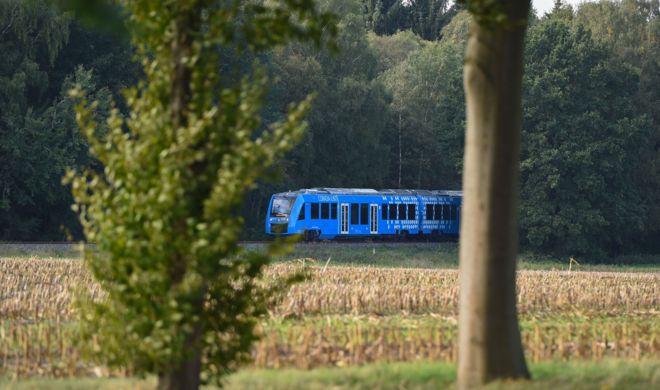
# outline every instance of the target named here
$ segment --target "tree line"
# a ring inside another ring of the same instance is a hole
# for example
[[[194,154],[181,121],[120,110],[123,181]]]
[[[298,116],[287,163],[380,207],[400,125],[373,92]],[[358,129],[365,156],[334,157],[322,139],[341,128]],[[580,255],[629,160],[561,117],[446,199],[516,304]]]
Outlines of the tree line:
[[[660,190],[660,31],[658,0],[586,3],[574,8],[559,4],[547,15],[530,14],[525,54],[521,180],[520,242],[525,249],[544,254],[580,256],[595,259],[639,252],[659,252]],[[462,68],[470,16],[464,10],[445,1],[319,0],[319,9],[334,12],[338,18],[337,52],[298,42],[250,56],[224,52],[220,77],[236,80],[248,73],[255,61],[263,65],[273,80],[262,113],[265,124],[286,117],[288,103],[318,92],[307,117],[309,125],[301,143],[271,171],[274,179],[263,183],[246,197],[243,208],[246,237],[260,237],[269,196],[274,192],[307,187],[349,187],[461,189],[465,115]],[[74,102],[67,92],[77,83],[100,102],[96,112],[101,118],[109,116],[111,96],[121,103],[120,91],[143,77],[139,65],[132,61],[133,48],[120,37],[86,27],[66,12],[52,7],[49,3],[10,0],[0,3],[0,46],[5,58],[0,68],[0,240],[40,240],[81,238],[81,230],[71,209],[70,191],[60,183],[66,167],[104,169],[88,152],[88,145],[75,125]]]

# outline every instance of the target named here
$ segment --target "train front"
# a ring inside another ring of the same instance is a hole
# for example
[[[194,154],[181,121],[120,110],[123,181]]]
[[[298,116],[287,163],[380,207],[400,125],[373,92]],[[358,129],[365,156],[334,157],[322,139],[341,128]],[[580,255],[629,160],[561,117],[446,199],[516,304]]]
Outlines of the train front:
[[[289,230],[289,225],[294,222],[291,213],[294,207],[296,196],[295,194],[283,193],[272,195],[268,209],[268,216],[266,219],[266,227],[265,225],[266,234],[271,235],[288,235],[293,233]]]

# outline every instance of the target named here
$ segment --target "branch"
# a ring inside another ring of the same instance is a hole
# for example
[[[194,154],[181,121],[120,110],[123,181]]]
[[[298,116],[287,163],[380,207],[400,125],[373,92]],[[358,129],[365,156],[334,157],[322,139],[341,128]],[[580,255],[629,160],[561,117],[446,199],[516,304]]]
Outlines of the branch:
[[[16,17],[18,13],[17,11],[18,7],[18,3],[16,3],[12,11],[11,12],[12,16],[10,20],[8,25],[4,28],[0,34],[0,38],[1,37],[11,28]]]

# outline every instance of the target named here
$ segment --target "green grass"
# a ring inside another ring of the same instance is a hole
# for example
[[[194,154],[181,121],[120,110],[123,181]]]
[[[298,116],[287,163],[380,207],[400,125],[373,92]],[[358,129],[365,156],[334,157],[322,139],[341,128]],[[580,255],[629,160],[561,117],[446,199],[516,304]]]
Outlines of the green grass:
[[[280,390],[355,389],[452,389],[456,374],[454,365],[446,363],[416,362],[414,363],[384,363],[372,364],[359,367],[329,368],[310,370],[243,370],[228,377],[226,381],[226,388],[231,390],[264,389]],[[580,389],[623,389],[630,390],[660,388],[660,361],[645,361],[637,362],[618,360],[610,360],[601,362],[550,362],[530,365],[533,381],[498,382],[488,385],[484,389],[533,389],[537,390]],[[59,390],[154,389],[155,381],[152,377],[146,380],[113,378],[107,379],[82,378],[78,379],[53,379],[37,378],[20,381],[0,378],[0,388],[21,390],[52,389]]]
[[[65,244],[0,244],[0,257],[11,258],[41,258],[74,259],[83,259],[83,246],[74,244],[69,245]]]
[[[340,245],[331,244],[299,244],[292,253],[277,260],[284,261],[303,258],[308,259],[314,259],[318,264],[323,265],[330,260],[328,264],[333,265],[376,266],[380,267],[411,268],[456,268],[458,263],[458,245],[454,243],[422,244],[407,244],[401,245],[386,243]]]
[[[151,379],[123,378],[72,378],[62,379],[40,378],[34,378],[18,380],[0,377],[0,389],[5,390],[43,390],[45,389],[60,390],[150,390],[155,389],[155,380]]]
[[[551,389],[569,389],[602,390],[609,389],[644,390],[660,388],[660,361],[655,360],[638,362],[619,360],[611,360],[602,362],[581,362],[577,363],[557,362],[552,362],[535,364],[531,366],[532,375],[535,380],[522,383],[494,383],[484,388],[489,390],[502,389],[530,389],[534,390]]]
[[[401,245],[394,243],[386,243],[378,242],[372,244],[364,243],[349,245],[345,245],[329,243],[311,244],[298,244],[292,254],[276,259],[278,261],[287,261],[304,258],[313,260],[318,265],[365,266],[400,268],[433,268],[454,269],[458,268],[458,244],[453,242],[431,243],[418,244],[412,243]],[[582,262],[578,265],[572,265],[571,270],[579,271],[647,272],[660,270],[660,255],[656,256],[647,255],[645,256],[621,257],[614,259],[612,264],[593,264]],[[526,253],[520,253],[519,258],[519,269],[536,270],[569,270],[569,258],[559,259]]]
[[[402,245],[392,242],[382,242],[368,243],[327,243],[297,244],[292,254],[275,259],[279,262],[301,259],[313,260],[317,264],[324,265],[329,261],[328,266],[338,265],[367,266],[397,268],[433,268],[454,269],[458,268],[458,242],[426,243],[406,243]],[[599,264],[584,262],[577,266],[573,265],[572,270],[585,271],[646,272],[660,270],[660,255],[629,255],[607,260]],[[37,258],[65,258],[78,259],[82,258],[81,247],[74,245],[38,245],[0,244],[0,257]],[[569,258],[562,259],[522,252],[519,256],[519,269],[540,270],[569,270]],[[247,244],[248,250],[262,250],[263,244]]]
[[[396,328],[404,334],[424,328],[457,328],[457,319],[456,314],[448,313],[444,316],[423,314],[403,315],[399,313],[390,315],[368,315],[336,314],[306,315],[300,318],[287,318],[277,317],[264,320],[263,324],[267,329],[276,330],[282,335],[286,335],[289,331],[304,328],[316,329],[331,326],[332,330],[341,333],[347,327],[361,326],[365,328],[372,324],[376,324],[383,327]],[[574,326],[592,327],[602,332],[595,333],[601,336],[608,325],[613,325],[647,327],[654,333],[660,331],[660,322],[653,311],[634,315],[630,313],[599,313],[596,309],[594,312],[584,311],[579,313],[571,312],[543,312],[523,313],[519,314],[519,321],[521,329],[527,331],[539,327],[555,331]],[[608,335],[611,341],[616,341],[615,335]],[[654,334],[648,334],[650,339]]]
[[[375,364],[358,367],[321,369],[308,371],[290,370],[274,370],[242,371],[229,378],[228,383],[230,389],[326,389],[434,389],[451,388],[455,379],[455,368],[453,364],[421,362],[417,363],[403,363]],[[660,361],[635,362],[619,361],[608,361],[600,363],[582,362],[554,362],[531,365],[532,376],[537,380],[508,383],[494,383],[485,388],[490,389],[611,389],[648,389],[660,386]]]
[[[427,389],[437,389],[450,387],[455,379],[455,368],[452,364],[420,362],[421,363],[386,363],[372,364],[359,367],[333,368],[324,368],[307,371],[295,370],[247,370],[238,372],[229,378],[227,382],[227,388],[239,390],[256,389],[290,390],[303,389],[313,390],[328,389]]]

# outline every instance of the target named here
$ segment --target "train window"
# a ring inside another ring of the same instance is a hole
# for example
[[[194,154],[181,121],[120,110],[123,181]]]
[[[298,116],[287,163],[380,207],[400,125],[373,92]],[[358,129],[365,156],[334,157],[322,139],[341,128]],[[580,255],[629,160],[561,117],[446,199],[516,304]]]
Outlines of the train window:
[[[417,218],[416,215],[416,204],[408,204],[408,219],[410,220],[414,220]]]
[[[363,225],[367,225],[369,221],[368,222],[369,216],[369,205],[367,204],[361,204],[360,211],[360,224]]]
[[[389,219],[392,220],[397,220],[397,205],[395,204],[389,204]]]
[[[318,219],[319,217],[319,203],[311,203],[311,209],[310,218],[313,219]]]
[[[457,207],[456,205],[452,205],[451,208],[451,219],[454,221],[458,220],[457,219]]]
[[[404,204],[399,204],[398,207],[398,218],[399,220],[403,220],[407,219],[406,216],[406,205]]]
[[[357,204],[351,204],[350,216],[351,224],[355,225],[359,224],[359,205]]]
[[[305,218],[305,209],[306,205],[304,202],[302,205],[299,213],[298,220],[304,220]]]
[[[382,204],[381,207],[381,219],[383,220],[387,220],[388,218],[388,209],[389,211],[388,205],[384,204]]]
[[[441,205],[437,204],[435,204],[434,207],[434,216],[433,220],[441,220],[442,214],[442,209]]]
[[[331,219],[337,220],[337,205],[336,203],[332,203],[331,206]]]
[[[426,212],[425,219],[428,220],[433,220],[433,205],[431,204],[426,204]]]
[[[450,216],[449,205],[442,205],[442,219],[445,220],[449,220],[450,218]]]
[[[328,203],[321,203],[321,219],[329,219],[330,217],[330,204]]]

